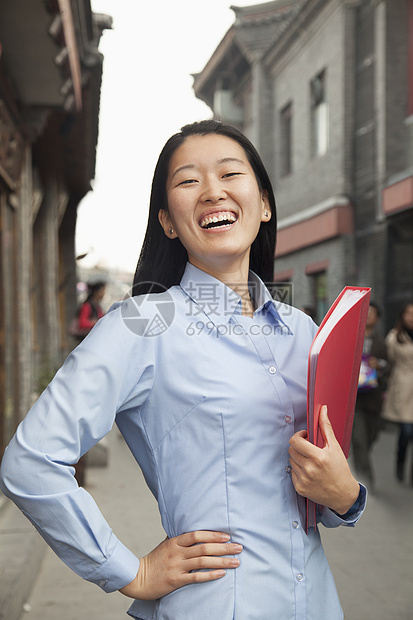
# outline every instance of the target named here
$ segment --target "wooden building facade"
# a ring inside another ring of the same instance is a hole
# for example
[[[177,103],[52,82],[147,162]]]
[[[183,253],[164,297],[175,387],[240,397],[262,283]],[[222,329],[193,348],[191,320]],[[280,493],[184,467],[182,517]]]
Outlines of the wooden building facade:
[[[67,326],[76,308],[75,232],[77,205],[90,189],[95,170],[99,107],[103,57],[97,49],[103,29],[112,27],[109,16],[92,14],[90,0],[38,0],[28,3],[23,0],[5,0],[0,3],[0,456],[19,422],[29,409],[34,392],[39,392],[70,350],[67,334]]]

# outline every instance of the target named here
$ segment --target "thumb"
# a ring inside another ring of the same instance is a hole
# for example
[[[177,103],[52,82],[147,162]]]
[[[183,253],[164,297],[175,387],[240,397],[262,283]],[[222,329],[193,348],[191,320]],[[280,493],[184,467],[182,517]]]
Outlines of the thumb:
[[[319,426],[325,445],[331,444],[332,442],[336,440],[333,428],[329,418],[328,413],[327,406],[323,405],[320,411],[319,422]]]

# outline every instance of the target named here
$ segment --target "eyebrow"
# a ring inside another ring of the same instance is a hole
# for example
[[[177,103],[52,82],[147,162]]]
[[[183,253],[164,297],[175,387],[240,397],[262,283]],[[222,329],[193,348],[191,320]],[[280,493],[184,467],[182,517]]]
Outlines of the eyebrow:
[[[187,164],[179,167],[174,171],[171,177],[172,180],[177,174],[183,170],[190,169],[194,169],[196,165],[192,164]]]
[[[226,157],[219,160],[218,161],[219,164],[226,163],[230,162],[229,163],[233,162],[240,163],[244,165],[245,165],[245,161],[235,157]]]
[[[218,160],[217,161],[218,164],[229,163],[236,162],[234,163],[239,163],[245,166],[246,162],[238,158],[234,157],[225,157]],[[192,169],[196,168],[195,164],[185,164],[176,169],[173,173],[171,179],[175,177],[175,175],[184,170]]]

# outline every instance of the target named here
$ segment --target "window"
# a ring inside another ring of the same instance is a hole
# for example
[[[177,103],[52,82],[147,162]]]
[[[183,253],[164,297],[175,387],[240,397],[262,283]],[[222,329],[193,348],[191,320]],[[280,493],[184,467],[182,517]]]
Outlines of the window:
[[[312,281],[312,288],[313,306],[315,310],[315,317],[317,324],[320,324],[326,314],[328,310],[327,289],[327,276],[326,272],[314,273],[311,277]]]
[[[325,71],[322,71],[316,78],[311,81],[311,114],[312,136],[312,156],[321,156],[327,153],[329,136],[328,133],[328,107],[326,97],[326,78]]]
[[[288,103],[281,111],[281,175],[284,176],[291,174],[292,170],[292,103]]]

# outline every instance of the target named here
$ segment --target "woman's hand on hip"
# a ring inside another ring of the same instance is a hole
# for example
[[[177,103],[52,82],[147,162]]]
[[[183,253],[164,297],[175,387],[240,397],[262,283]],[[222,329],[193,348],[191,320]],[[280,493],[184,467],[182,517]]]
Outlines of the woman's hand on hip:
[[[141,559],[138,573],[133,581],[120,590],[121,593],[132,598],[143,600],[153,600],[161,597],[187,584],[207,582],[218,579],[224,576],[227,569],[236,568],[239,564],[239,559],[230,557],[222,557],[241,553],[242,545],[228,542],[230,537],[225,533],[201,530],[183,534],[172,539],[167,538],[147,555]]]
[[[352,506],[358,498],[360,487],[352,474],[345,456],[336,438],[327,413],[327,407],[323,406],[320,412],[319,425],[324,441],[324,447],[320,448],[310,443],[307,439],[307,431],[299,431],[291,438],[289,452],[292,471],[292,480],[297,493],[312,500],[317,503],[328,507],[340,514],[345,514]]]

